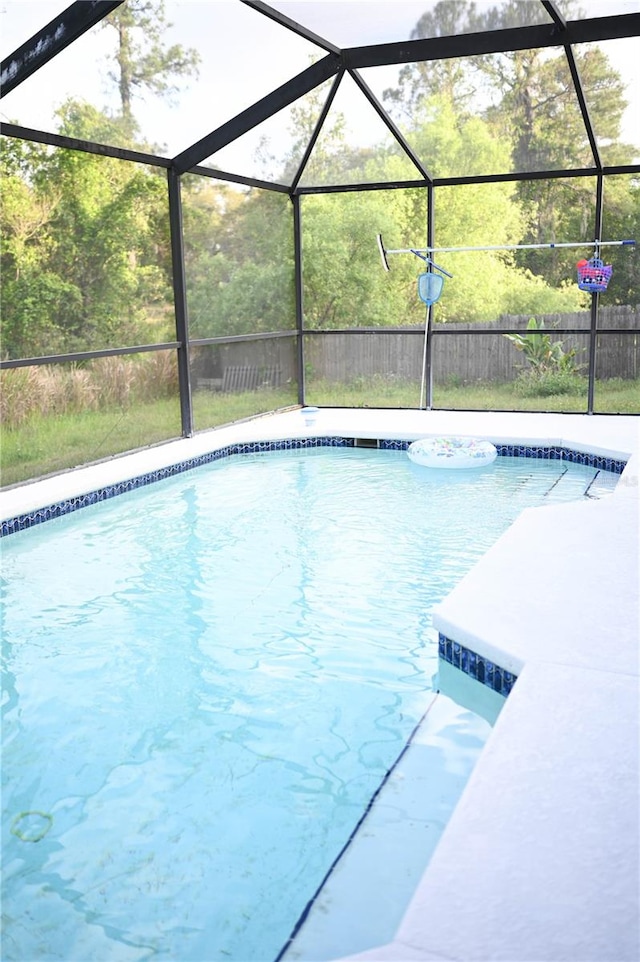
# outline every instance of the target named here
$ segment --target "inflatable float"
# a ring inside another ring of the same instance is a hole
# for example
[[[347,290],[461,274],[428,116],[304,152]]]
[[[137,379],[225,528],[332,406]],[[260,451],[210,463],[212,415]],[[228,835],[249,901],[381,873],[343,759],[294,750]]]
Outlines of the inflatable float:
[[[414,463],[428,467],[452,469],[471,468],[477,468],[491,464],[497,458],[497,449],[490,441],[459,437],[435,437],[416,440],[409,445],[407,453],[409,457]]]

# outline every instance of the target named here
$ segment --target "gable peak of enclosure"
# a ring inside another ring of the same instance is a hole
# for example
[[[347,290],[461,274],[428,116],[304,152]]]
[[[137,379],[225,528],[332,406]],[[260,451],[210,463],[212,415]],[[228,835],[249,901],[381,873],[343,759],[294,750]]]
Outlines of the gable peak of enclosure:
[[[192,171],[225,180],[293,193],[513,179],[634,171],[640,156],[634,129],[638,125],[640,4],[626,0],[501,0],[473,3],[462,0],[391,2],[261,2],[233,0],[142,3],[138,0],[73,3],[65,9],[57,2],[25,4],[10,0],[4,4],[2,66],[3,132],[47,143],[140,159],[171,168],[179,175]],[[618,90],[615,117],[606,93]]]

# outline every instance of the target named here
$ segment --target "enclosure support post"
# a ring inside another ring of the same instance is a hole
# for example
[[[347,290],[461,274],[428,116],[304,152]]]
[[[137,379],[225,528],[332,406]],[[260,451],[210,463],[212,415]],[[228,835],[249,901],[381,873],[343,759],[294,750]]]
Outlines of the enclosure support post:
[[[293,208],[294,247],[296,332],[298,381],[298,403],[304,406],[306,393],[305,382],[305,363],[303,321],[303,289],[302,266],[302,240],[301,219],[300,196],[296,194],[291,197]]]
[[[594,411],[594,402],[596,367],[598,315],[599,296],[598,292],[593,292],[591,299],[591,311],[589,345],[588,388],[587,414],[592,415]],[[601,170],[597,178],[595,220],[595,238],[602,238],[603,201],[604,179]]]
[[[176,325],[176,337],[179,344],[177,351],[179,390],[181,413],[181,432],[183,437],[191,437],[193,433],[193,422],[189,346],[188,317],[187,311],[182,209],[180,183],[180,176],[172,166],[168,171],[169,220],[171,242],[174,302]]]
[[[432,340],[431,333],[433,312],[431,304],[427,308],[425,360],[426,400],[426,410],[431,410],[432,406],[433,380],[432,373]],[[435,231],[435,192],[432,184],[428,184],[426,189],[427,191],[427,246],[432,247],[434,243]]]

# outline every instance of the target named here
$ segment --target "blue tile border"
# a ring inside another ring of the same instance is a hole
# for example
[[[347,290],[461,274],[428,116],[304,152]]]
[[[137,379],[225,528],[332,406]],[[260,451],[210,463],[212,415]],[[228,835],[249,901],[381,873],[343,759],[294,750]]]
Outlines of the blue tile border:
[[[486,658],[456,642],[439,632],[438,645],[438,653],[440,658],[504,697],[508,696],[517,680],[517,676]]]
[[[403,440],[392,440],[380,439],[378,442],[379,450],[406,451],[412,442]]]
[[[0,538],[34,526],[83,508],[232,455],[252,454],[271,451],[294,450],[323,447],[355,447],[355,439],[335,436],[324,436],[281,440],[248,442],[238,442],[190,459],[123,481],[118,482],[95,491],[73,497],[3,521],[0,525]],[[577,452],[564,447],[496,444],[499,457],[531,457],[567,461],[621,474],[626,465],[626,461],[592,454]],[[379,450],[406,451],[411,441],[379,439]]]
[[[614,473],[621,474],[626,466],[626,461],[609,457],[576,451],[565,447],[547,446],[506,445],[496,444],[497,451],[499,456],[540,458],[554,460],[560,460],[579,464]]]
[[[495,443],[498,455],[504,457],[526,457],[566,461],[616,473],[620,475],[626,466],[627,461],[609,457],[575,451],[569,448],[558,446],[503,444]],[[379,440],[379,449],[404,451],[408,448],[412,441],[392,440]]]
[[[310,438],[234,443],[199,456],[126,480],[121,481],[97,490],[63,500],[22,515],[2,521],[0,528],[0,538],[34,526],[94,504],[105,501],[117,496],[230,456],[285,450],[292,450],[323,447],[354,447],[354,439],[334,437],[314,437]]]

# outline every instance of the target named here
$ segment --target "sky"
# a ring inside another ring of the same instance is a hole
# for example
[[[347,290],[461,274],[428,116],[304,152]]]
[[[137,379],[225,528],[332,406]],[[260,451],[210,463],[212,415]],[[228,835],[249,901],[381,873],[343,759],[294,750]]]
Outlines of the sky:
[[[168,157],[181,151],[308,66],[311,54],[324,53],[240,3],[230,3],[225,0],[166,0],[167,19],[175,25],[169,35],[171,41],[201,50],[202,60],[199,79],[189,81],[173,104],[151,99],[133,106],[142,121],[143,134],[156,143],[165,145]],[[93,29],[6,97],[0,105],[1,119],[44,130],[53,130],[53,111],[68,96],[80,96],[99,107],[117,110],[113,84],[109,89],[103,78],[113,30]],[[408,38],[423,11],[434,6],[433,0],[386,0],[374,4],[365,0],[293,0],[276,6],[342,47]],[[0,0],[0,52],[4,58],[69,4],[65,0]],[[640,91],[640,62],[638,37],[625,41],[615,41],[615,64],[627,82]],[[350,109],[352,124],[358,143],[375,142],[380,132],[366,110]],[[597,14],[640,11],[640,0],[583,0],[583,4]],[[398,68],[382,68],[368,78],[375,91],[392,84]],[[640,118],[629,111],[625,123],[625,135],[636,141]],[[272,124],[272,133],[277,132],[277,117]]]
[[[179,152],[309,66],[311,56],[325,53],[242,4],[207,0],[166,0],[167,19],[175,25],[169,35],[172,41],[202,51],[199,80],[188,82],[173,107],[152,99],[137,105],[137,114],[144,116],[144,132],[151,140],[168,145],[169,156]],[[117,102],[101,80],[95,64],[104,64],[109,48],[111,31],[94,29],[8,95],[0,106],[1,119],[51,131],[53,109],[68,96],[80,96],[97,105],[117,109]],[[324,2],[283,4],[288,15],[295,17],[302,6],[305,17],[319,7],[321,17],[326,21],[328,11],[341,28],[337,40],[346,45],[353,43],[407,38],[425,7],[424,0],[371,3]],[[66,7],[63,0],[2,0],[1,50],[4,57]],[[388,76],[391,83],[397,75],[396,68]],[[317,13],[314,23],[321,26]]]

